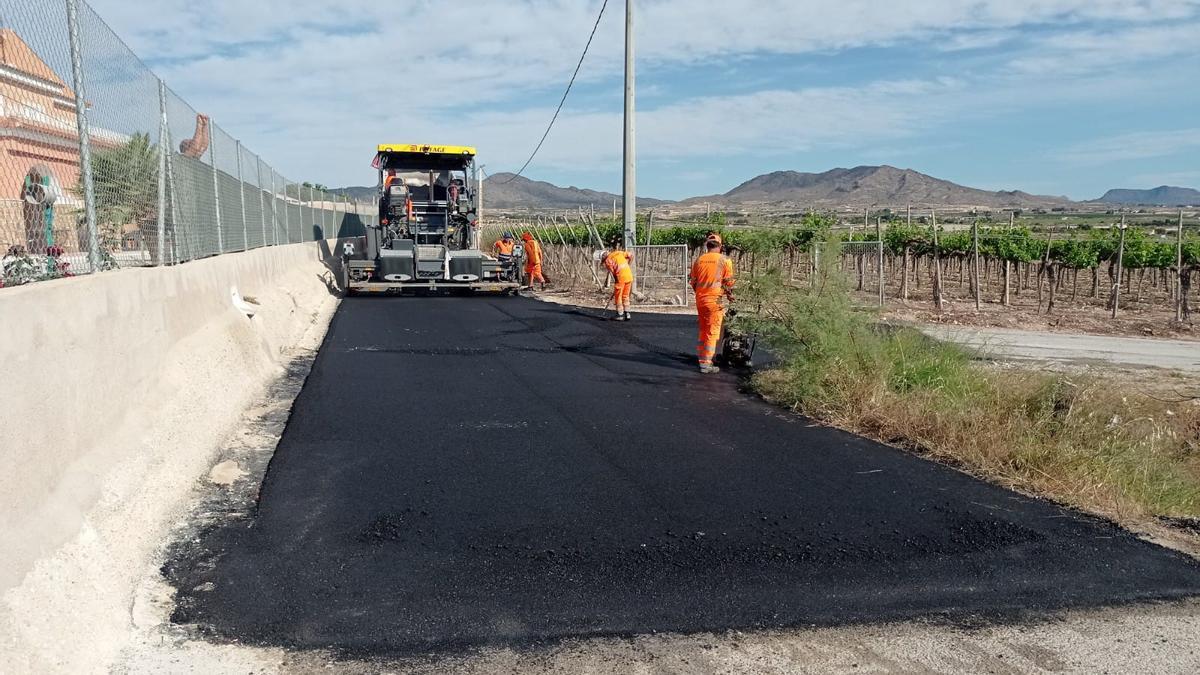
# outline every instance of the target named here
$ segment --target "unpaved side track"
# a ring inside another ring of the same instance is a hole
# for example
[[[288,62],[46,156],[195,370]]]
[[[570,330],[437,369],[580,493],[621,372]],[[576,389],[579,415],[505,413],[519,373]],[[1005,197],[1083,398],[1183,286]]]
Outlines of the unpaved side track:
[[[689,317],[638,315],[629,325],[600,321],[592,312],[509,298],[351,298],[341,303],[267,472],[255,518],[212,530],[179,552],[168,568],[179,592],[174,620],[199,626],[219,641],[318,649],[371,657],[453,652],[476,647],[521,648],[575,638],[842,625],[931,617],[950,623],[1043,616],[1064,609],[1200,595],[1200,563],[1147,543],[1106,522],[1010,492],[886,446],[807,422],[739,392],[734,376],[703,377],[693,370],[694,325]]]
[[[1170,369],[1192,374],[1200,374],[1200,342],[1195,341],[1074,334],[1057,332],[947,326],[922,326],[921,331],[938,339],[957,343],[975,349],[985,356],[998,358],[1125,366],[1129,367]]]

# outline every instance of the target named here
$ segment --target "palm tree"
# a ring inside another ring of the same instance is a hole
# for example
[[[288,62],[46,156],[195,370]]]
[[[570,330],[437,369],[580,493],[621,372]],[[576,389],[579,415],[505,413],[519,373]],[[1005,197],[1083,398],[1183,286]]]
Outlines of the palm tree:
[[[151,247],[152,259],[157,260],[157,236],[145,236],[156,232],[156,219],[158,207],[158,173],[159,153],[157,145],[151,143],[149,134],[138,133],[133,135],[128,142],[114,148],[95,149],[92,154],[92,168],[97,226],[101,240],[102,256],[118,247],[128,225],[136,225]],[[76,195],[83,195],[82,182],[76,189]]]

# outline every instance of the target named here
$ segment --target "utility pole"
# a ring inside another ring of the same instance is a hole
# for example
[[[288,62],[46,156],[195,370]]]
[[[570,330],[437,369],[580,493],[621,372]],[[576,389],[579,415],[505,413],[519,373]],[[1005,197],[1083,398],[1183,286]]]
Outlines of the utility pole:
[[[625,55],[624,126],[623,181],[624,243],[627,248],[636,244],[636,170],[635,119],[635,60],[634,37],[634,0],[626,0]]]

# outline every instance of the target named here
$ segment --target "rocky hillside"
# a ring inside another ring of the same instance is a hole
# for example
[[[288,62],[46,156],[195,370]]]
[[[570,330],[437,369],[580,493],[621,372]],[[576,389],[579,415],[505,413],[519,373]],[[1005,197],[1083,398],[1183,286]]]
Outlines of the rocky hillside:
[[[560,187],[547,182],[531,180],[522,176],[514,179],[512,173],[500,173],[488,177],[484,182],[484,207],[492,209],[573,209],[593,205],[597,211],[608,213],[614,200],[620,200],[620,196],[611,193],[575,187]],[[345,194],[353,199],[372,200],[378,196],[377,187],[347,187],[330,190],[336,194]],[[638,207],[662,205],[669,202],[650,198],[638,197]]]
[[[512,173],[500,173],[488,177],[484,183],[484,200],[485,208],[543,208],[570,209],[594,205],[597,211],[609,212],[614,199],[621,199],[617,194],[573,187],[560,187],[547,182],[531,180],[522,176],[514,179]],[[638,197],[638,206],[653,206],[668,203],[662,200]]]
[[[915,206],[975,206],[993,208],[1015,207],[1024,208],[1065,204],[1071,202],[1065,197],[1040,196],[1018,191],[994,192],[967,187],[932,177],[910,169],[900,169],[889,166],[861,166],[850,169],[839,168],[821,173],[805,173],[793,171],[780,171],[762,175],[745,182],[723,195],[705,198],[735,204],[766,203],[790,203],[808,205],[851,206],[896,205],[911,204]]]

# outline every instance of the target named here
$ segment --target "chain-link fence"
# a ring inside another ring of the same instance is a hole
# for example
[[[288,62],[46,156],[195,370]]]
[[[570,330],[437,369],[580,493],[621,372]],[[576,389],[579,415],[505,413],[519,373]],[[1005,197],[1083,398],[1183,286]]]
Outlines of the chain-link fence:
[[[377,214],[370,204],[346,202],[345,198],[285,178],[212,120],[169,89],[82,0],[0,1],[0,287],[129,266],[174,264],[220,254],[339,236],[358,236]]]

